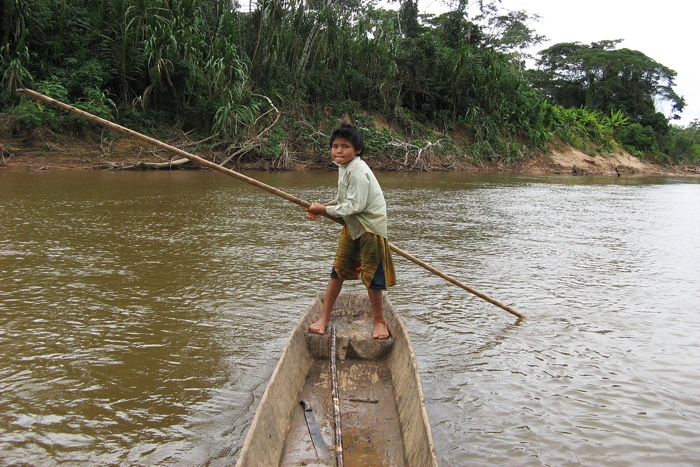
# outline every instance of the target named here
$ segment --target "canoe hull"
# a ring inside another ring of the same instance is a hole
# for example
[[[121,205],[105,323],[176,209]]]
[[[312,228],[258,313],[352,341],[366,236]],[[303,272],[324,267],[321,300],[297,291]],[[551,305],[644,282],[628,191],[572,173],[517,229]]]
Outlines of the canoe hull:
[[[385,293],[384,313],[392,338],[382,340],[372,339],[371,307],[365,293],[340,293],[334,308],[331,323],[338,330],[337,353],[345,466],[438,466],[416,360],[406,330]],[[330,335],[321,336],[308,333],[308,326],[320,316],[324,296],[319,292],[295,328],[272,376],[257,410],[238,459],[237,466],[324,465],[318,447],[313,444],[300,403],[301,399],[309,400],[329,452],[334,453],[330,372]]]

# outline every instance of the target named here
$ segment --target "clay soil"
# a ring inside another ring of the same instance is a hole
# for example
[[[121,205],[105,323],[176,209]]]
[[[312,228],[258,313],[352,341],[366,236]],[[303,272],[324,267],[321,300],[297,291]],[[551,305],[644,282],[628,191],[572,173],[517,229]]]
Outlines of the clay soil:
[[[38,134],[28,138],[8,138],[0,134],[0,170],[102,170],[139,169],[146,168],[151,164],[159,164],[165,168],[198,169],[193,162],[170,168],[169,163],[180,158],[156,146],[149,146],[133,138],[122,135],[84,137],[48,134]],[[695,176],[700,175],[700,167],[669,167],[643,161],[623,151],[601,155],[590,155],[572,147],[559,143],[549,145],[548,151],[530,157],[515,165],[497,164],[475,164],[456,159],[448,161],[427,157],[418,164],[405,164],[370,157],[367,161],[376,170],[503,172],[545,174],[600,175],[618,176],[629,175],[680,175]],[[274,163],[256,158],[249,153],[244,157],[233,158],[226,166],[236,170],[303,170],[332,168],[328,161],[317,155],[306,157],[296,154]],[[209,160],[219,163],[226,159],[227,151],[196,150],[193,142],[181,139],[166,143]]]

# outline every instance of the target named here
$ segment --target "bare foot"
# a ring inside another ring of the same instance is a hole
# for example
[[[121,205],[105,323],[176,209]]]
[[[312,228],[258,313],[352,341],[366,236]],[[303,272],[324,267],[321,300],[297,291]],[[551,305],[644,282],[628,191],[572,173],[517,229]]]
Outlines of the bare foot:
[[[385,322],[374,322],[374,329],[372,337],[375,339],[385,339],[391,336],[387,326]]]
[[[324,335],[325,333],[326,328],[328,324],[328,321],[322,318],[317,321],[309,326],[309,331],[316,334]]]

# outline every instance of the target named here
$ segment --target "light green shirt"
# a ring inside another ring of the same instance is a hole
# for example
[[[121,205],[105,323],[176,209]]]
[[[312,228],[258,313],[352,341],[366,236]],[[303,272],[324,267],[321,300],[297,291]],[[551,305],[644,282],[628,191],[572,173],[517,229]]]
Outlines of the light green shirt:
[[[339,165],[338,194],[331,206],[327,206],[326,210],[328,214],[334,217],[342,217],[349,229],[353,240],[368,232],[387,238],[387,221],[386,204],[381,187],[368,165],[360,157],[356,157],[345,165]]]

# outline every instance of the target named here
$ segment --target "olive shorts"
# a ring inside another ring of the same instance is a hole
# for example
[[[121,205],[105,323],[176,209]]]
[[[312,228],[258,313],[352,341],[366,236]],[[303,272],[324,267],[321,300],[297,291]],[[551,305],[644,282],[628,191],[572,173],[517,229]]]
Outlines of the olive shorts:
[[[367,232],[357,239],[352,239],[347,226],[344,226],[340,236],[334,264],[330,277],[348,280],[360,278],[366,287],[374,289],[385,290],[396,283],[394,265],[389,244],[386,238]]]

